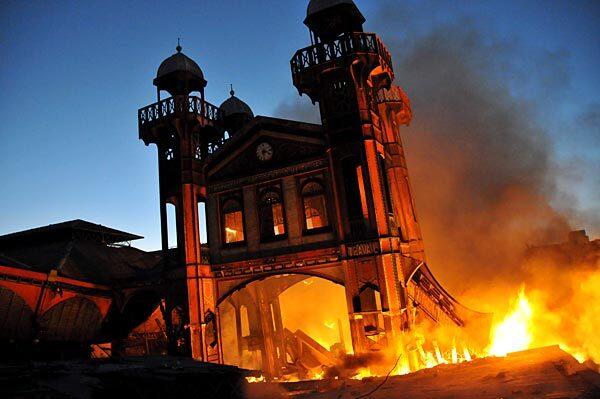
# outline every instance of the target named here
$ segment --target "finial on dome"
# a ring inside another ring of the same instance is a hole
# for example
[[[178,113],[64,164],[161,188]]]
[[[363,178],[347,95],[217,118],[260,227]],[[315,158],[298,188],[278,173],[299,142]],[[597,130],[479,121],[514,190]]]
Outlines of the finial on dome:
[[[230,83],[230,95],[233,97],[235,93],[233,87],[232,83],[231,85]]]
[[[179,53],[181,52],[182,48],[180,44],[180,39],[178,36],[177,40],[177,44],[178,43],[176,47],[176,51]]]

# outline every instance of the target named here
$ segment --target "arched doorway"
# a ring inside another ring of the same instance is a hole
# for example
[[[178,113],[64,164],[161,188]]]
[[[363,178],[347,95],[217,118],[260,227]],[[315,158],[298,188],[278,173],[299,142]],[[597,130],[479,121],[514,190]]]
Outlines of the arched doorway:
[[[121,307],[114,305],[111,309],[105,328],[108,332],[107,336],[111,339],[111,353],[126,356],[132,356],[153,355],[166,353],[165,325],[160,305],[161,299],[159,292],[153,290],[145,289],[132,293]]]
[[[222,345],[225,363],[237,365],[245,368],[262,370],[267,376],[285,378],[309,378],[323,372],[323,366],[332,366],[339,355],[352,351],[345,287],[322,277],[296,274],[284,274],[267,277],[239,287],[222,300],[219,306]]]
[[[6,341],[27,341],[31,338],[32,332],[32,327],[33,313],[23,298],[10,289],[0,286],[0,339],[3,343]]]
[[[74,342],[87,343],[91,342],[98,337],[101,329],[103,317],[98,307],[90,300],[84,297],[76,296],[59,303],[48,310],[39,318],[40,332],[40,340],[51,342]]]

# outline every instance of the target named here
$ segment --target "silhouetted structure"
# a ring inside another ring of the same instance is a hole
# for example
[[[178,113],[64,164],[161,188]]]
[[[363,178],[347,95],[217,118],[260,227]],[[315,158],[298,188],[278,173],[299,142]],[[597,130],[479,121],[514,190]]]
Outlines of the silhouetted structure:
[[[155,80],[159,101],[139,110],[139,138],[158,147],[163,251],[168,251],[167,204],[175,205],[178,255],[167,274],[173,286],[165,314],[178,307],[188,307],[192,357],[221,363],[222,359],[218,305],[239,289],[256,280],[278,274],[315,275],[345,285],[354,351],[359,353],[394,345],[399,334],[423,317],[461,326],[477,314],[461,306],[438,284],[426,265],[420,230],[412,199],[399,128],[410,122],[412,115],[408,99],[400,87],[394,85],[391,55],[377,34],[363,32],[364,17],[352,1],[312,1],[309,5],[305,22],[311,33],[312,45],[296,52],[291,61],[293,83],[300,92],[319,104],[323,126],[254,115],[249,106],[233,95],[218,108],[204,99],[205,78],[198,65],[180,51],[162,62]],[[277,350],[283,335],[274,296],[258,291],[252,300],[259,316],[251,328],[258,328],[264,369],[270,376],[276,376],[285,354]],[[198,202],[205,202],[210,260],[203,261],[199,233]],[[182,297],[184,281],[187,285],[187,301]],[[172,97],[161,99],[161,91],[170,93]],[[236,307],[236,321],[240,323],[239,306]],[[238,342],[243,338],[238,330]]]
[[[157,89],[157,102],[138,110],[139,136],[146,145],[156,144],[158,158],[162,251],[149,253],[121,244],[141,237],[86,222],[75,221],[0,237],[0,318],[0,334],[6,340],[90,343],[112,341],[114,353],[126,350],[123,338],[155,312],[161,315],[154,338],[165,335],[170,354],[191,353],[192,358],[223,363],[218,305],[227,300],[234,308],[239,351],[246,349],[261,351],[263,368],[269,376],[277,376],[286,362],[286,336],[277,297],[285,288],[311,275],[345,286],[354,352],[361,353],[396,345],[399,335],[424,319],[461,326],[487,316],[465,309],[442,288],[427,267],[419,225],[414,206],[399,129],[411,121],[412,114],[408,97],[394,82],[391,54],[376,34],[363,32],[364,18],[352,0],[311,0],[305,21],[310,31],[312,45],[297,51],[291,59],[292,80],[297,90],[319,104],[322,125],[254,115],[250,107],[233,93],[218,107],[205,100],[204,92],[207,82],[198,64],[182,52],[181,46],[159,66],[154,83]],[[245,295],[232,296],[251,282],[274,275],[290,275],[273,281],[268,289],[256,289]],[[167,205],[174,205],[177,249],[169,249]],[[199,205],[205,202],[208,246],[201,246]],[[242,305],[248,308],[250,330],[245,337],[240,326]]]
[[[150,294],[139,288],[151,281],[160,281],[161,258],[160,254],[145,252],[130,246],[130,242],[142,237],[80,220],[62,223],[6,235],[0,237],[0,344],[4,357],[45,356],[81,356],[89,353],[91,343],[99,343],[126,337],[131,328],[145,320],[157,305],[160,298],[158,294]]]

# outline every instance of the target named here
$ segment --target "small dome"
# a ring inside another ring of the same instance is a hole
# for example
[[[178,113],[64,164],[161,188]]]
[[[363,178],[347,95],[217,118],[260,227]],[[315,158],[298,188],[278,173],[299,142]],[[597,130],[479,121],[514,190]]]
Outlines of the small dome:
[[[219,107],[222,112],[224,117],[230,116],[236,114],[243,114],[247,115],[253,119],[254,115],[250,107],[243,101],[234,95],[233,88],[230,92],[231,97],[224,101]]]
[[[160,78],[166,75],[176,72],[183,72],[188,73],[193,76],[199,79],[205,79],[202,71],[196,62],[181,52],[177,52],[163,61],[160,65],[157,72],[157,78]]]
[[[307,8],[307,13],[304,24],[322,40],[331,40],[343,33],[350,32],[362,32],[365,18],[352,0],[311,0]]]
[[[311,0],[307,8],[307,17],[322,11],[329,8],[342,4],[346,4],[355,6],[353,0]]]
[[[202,91],[207,84],[202,71],[196,62],[181,52],[181,47],[179,44],[176,48],[177,52],[166,59],[159,65],[154,83],[160,90],[166,90],[172,95],[187,94],[193,91]]]

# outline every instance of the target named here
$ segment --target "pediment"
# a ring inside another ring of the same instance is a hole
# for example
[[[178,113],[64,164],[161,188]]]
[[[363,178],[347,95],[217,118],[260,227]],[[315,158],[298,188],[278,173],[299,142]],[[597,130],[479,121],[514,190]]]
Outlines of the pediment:
[[[272,122],[280,121],[269,117],[268,123],[258,123],[243,132],[239,133],[241,137],[234,137],[230,143],[219,151],[214,158],[209,161],[206,172],[209,182],[213,183],[262,173],[300,163],[313,159],[322,158],[325,154],[325,144],[319,125],[305,124],[298,122],[284,121],[280,124]],[[268,154],[261,156],[260,151],[266,150]]]

